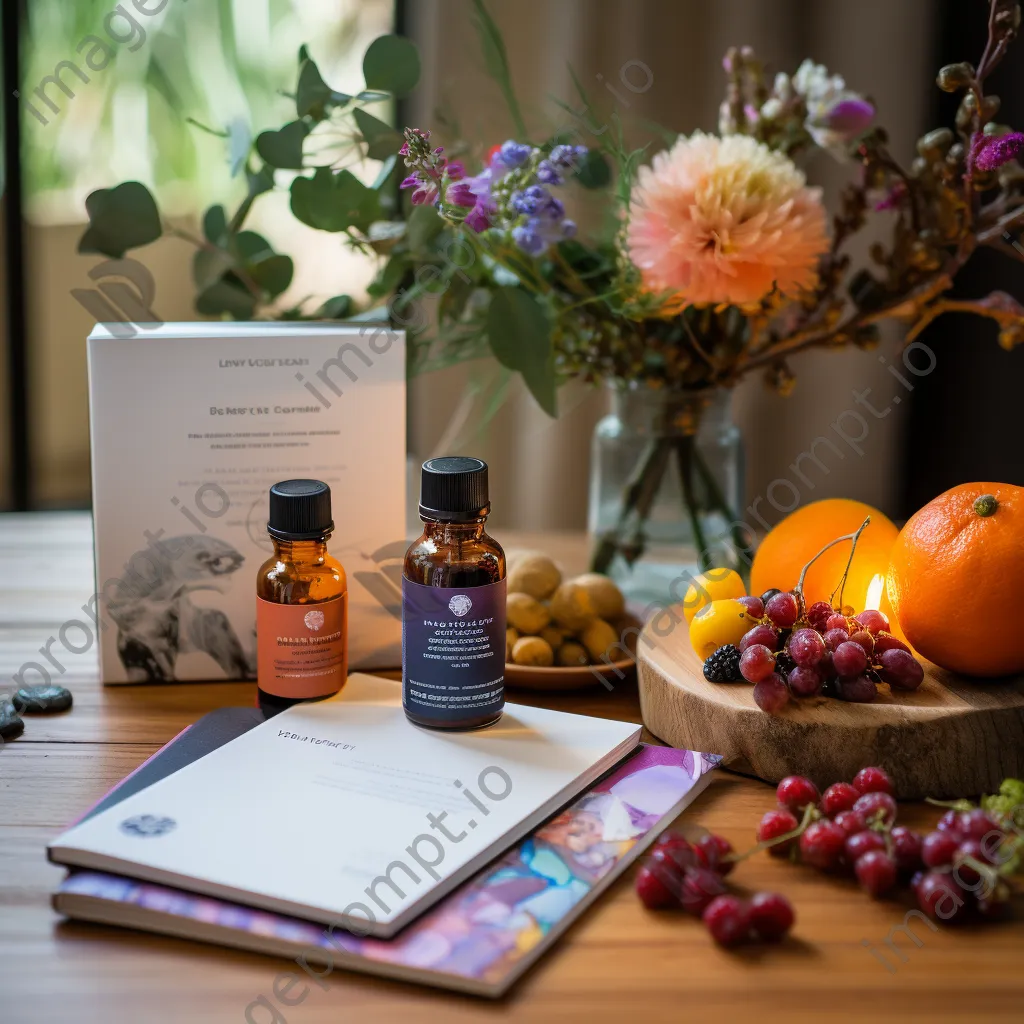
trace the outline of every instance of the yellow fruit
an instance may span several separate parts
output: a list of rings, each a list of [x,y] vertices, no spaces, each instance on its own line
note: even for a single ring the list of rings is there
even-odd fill
[[[691,623],[698,612],[713,601],[732,599],[748,595],[742,579],[734,569],[718,568],[696,576],[684,595],[683,609],[687,622]]]
[[[727,644],[738,644],[743,635],[755,625],[756,621],[747,613],[746,608],[735,599],[714,600],[702,609],[691,621],[689,634],[694,651],[704,660],[719,648]]]
[[[523,665],[547,667],[552,665],[554,661],[554,653],[549,645],[538,636],[522,636],[515,644],[512,651],[512,661],[518,665]]]
[[[525,593],[509,593],[506,599],[506,612],[507,624],[518,630],[522,634],[537,634],[551,622],[551,614],[547,607]]]
[[[584,589],[590,598],[595,613],[602,619],[610,620],[622,615],[625,609],[625,598],[621,591],[611,579],[601,574],[595,573],[588,573],[574,578],[573,582]]]

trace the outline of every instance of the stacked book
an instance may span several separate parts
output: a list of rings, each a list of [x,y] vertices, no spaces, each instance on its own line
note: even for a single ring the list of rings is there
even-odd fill
[[[703,788],[718,758],[689,751],[641,745],[638,725],[509,704],[500,723],[485,731],[453,734],[416,729],[405,720],[398,683],[354,674],[341,694],[329,701],[298,705],[267,721],[256,709],[228,708],[209,714],[161,750],[48,847],[50,859],[72,869],[53,900],[57,911],[69,917],[287,956],[319,979],[336,969],[362,971],[491,996],[501,996]]]

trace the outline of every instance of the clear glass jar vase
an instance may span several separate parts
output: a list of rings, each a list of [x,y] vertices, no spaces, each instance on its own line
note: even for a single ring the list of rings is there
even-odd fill
[[[597,424],[592,443],[588,527],[592,544],[592,570],[609,574],[633,603],[663,605],[681,600],[691,576],[713,566],[730,566],[740,570],[749,564],[748,538],[739,521],[743,486],[743,452],[740,432],[731,419],[731,390],[673,391],[635,384],[611,383],[612,411]]]

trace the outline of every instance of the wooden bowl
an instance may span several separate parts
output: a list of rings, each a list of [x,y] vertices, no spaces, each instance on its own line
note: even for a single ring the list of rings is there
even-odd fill
[[[576,690],[598,685],[614,686],[635,672],[637,640],[642,626],[641,620],[635,616],[628,614],[613,624],[629,651],[629,655],[614,661],[577,667],[565,667],[555,666],[545,667],[517,665],[509,662],[505,666],[505,685],[515,688],[542,690]]]
[[[1024,777],[1024,678],[972,681],[925,662],[925,679],[918,691],[900,692],[881,686],[876,701],[860,705],[824,697],[796,700],[776,716],[763,713],[754,702],[749,683],[714,684],[704,680],[701,659],[692,649],[681,608],[670,609],[681,623],[666,631],[664,613],[642,630],[639,646],[639,695],[644,724],[657,736],[673,746],[725,755],[727,766],[774,783],[789,774],[807,775],[821,788],[838,781],[849,781],[862,766],[879,765],[892,775],[900,798],[951,798],[994,792],[1005,777]],[[659,635],[652,627],[655,621],[662,624]]]

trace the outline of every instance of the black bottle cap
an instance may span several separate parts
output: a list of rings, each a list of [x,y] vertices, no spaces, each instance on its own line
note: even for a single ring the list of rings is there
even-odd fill
[[[270,487],[268,533],[274,538],[293,541],[320,539],[334,530],[331,507],[331,493],[328,485],[322,481],[306,479],[297,479],[279,482]]]
[[[483,518],[489,513],[488,470],[487,464],[480,459],[465,457],[442,457],[426,461],[422,467],[419,512],[422,517],[440,521],[465,522]]]

